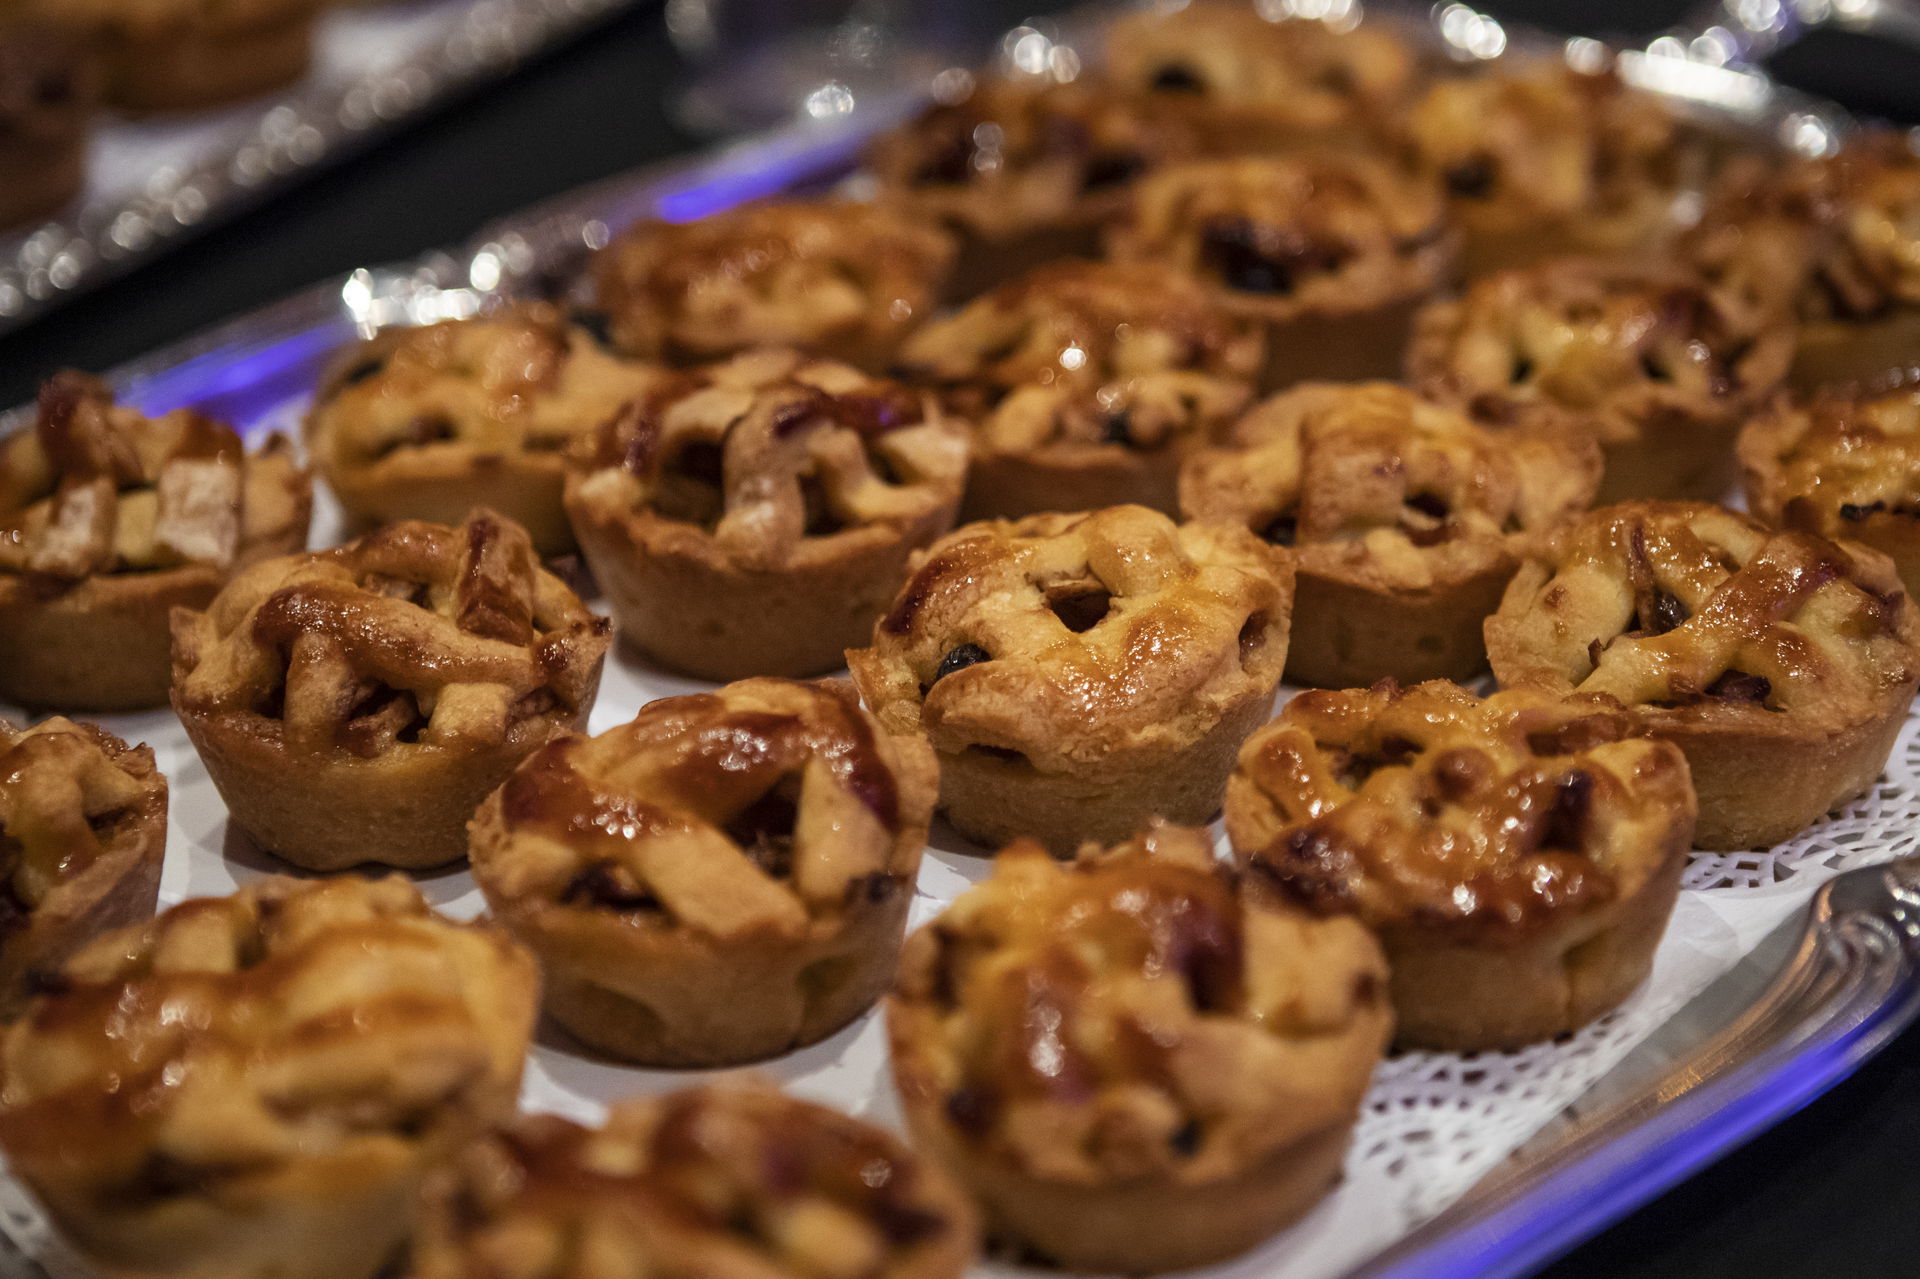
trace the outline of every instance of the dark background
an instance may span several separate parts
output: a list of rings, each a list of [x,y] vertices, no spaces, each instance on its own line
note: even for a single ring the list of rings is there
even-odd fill
[[[547,195],[687,150],[703,141],[675,126],[664,102],[683,70],[662,33],[657,9],[632,13],[226,226],[0,341],[0,406],[24,401],[44,374],[63,365],[100,370],[324,277],[460,241],[482,224]],[[1547,1272],[1551,1279],[1866,1276],[1920,1274],[1920,1033],[1914,1032],[1821,1101],[1570,1255]],[[1781,57],[1775,69],[1787,80],[1871,113],[1920,120],[1920,58],[1850,36],[1818,35]],[[1570,32],[1647,36],[1683,18],[1689,6],[1654,0],[1512,0],[1483,8]],[[1046,3],[976,2],[982,30],[998,30]]]

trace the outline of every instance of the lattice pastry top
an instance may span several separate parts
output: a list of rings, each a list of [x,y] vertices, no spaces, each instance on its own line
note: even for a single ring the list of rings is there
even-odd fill
[[[888,196],[990,237],[1038,225],[1085,222],[1107,208],[1139,174],[1163,163],[1192,156],[1201,146],[1196,126],[1183,115],[1157,110],[1140,96],[1088,77],[1064,84],[1037,77],[1005,77],[982,82],[956,100],[936,103],[907,125],[883,135],[869,152],[868,164]]]
[[[904,344],[899,359],[915,383],[933,386],[956,414],[974,423],[979,446],[992,453],[1019,453],[1058,445],[1118,445],[1145,450],[1211,438],[1249,402],[1266,353],[1264,335],[1258,324],[1226,314],[1196,280],[1164,264],[1062,261],[1041,267],[921,329]]]
[[[1116,260],[1168,262],[1222,288],[1232,299],[1286,316],[1363,311],[1419,295],[1438,285],[1454,246],[1438,186],[1366,155],[1305,150],[1299,153],[1173,165],[1146,176],[1137,184],[1128,210],[1109,226],[1108,249]]]
[[[1302,692],[1245,744],[1228,792],[1228,830],[1242,865],[1316,912],[1355,912],[1371,926],[1413,926],[1464,941],[1496,941],[1544,922],[1631,898],[1672,858],[1685,854],[1696,802],[1680,748],[1648,737],[1639,718],[1605,695],[1565,697],[1532,689],[1508,689],[1483,698],[1439,680],[1403,689],[1387,680],[1372,689]]]
[[[1626,86],[1612,70],[1595,73],[1576,71],[1557,58],[1505,71],[1488,71],[1437,81],[1409,112],[1408,137],[1419,166],[1442,181],[1469,225],[1488,231],[1516,231],[1571,219],[1595,223],[1624,218],[1635,221],[1671,219],[1671,205],[1687,174],[1689,149],[1676,120],[1658,98]]]
[[[1048,770],[1097,760],[1117,745],[1189,741],[1214,726],[1222,710],[1278,681],[1292,598],[1292,566],[1286,557],[1241,528],[1215,524],[1178,524],[1144,507],[1122,506],[1085,514],[1047,514],[964,526],[919,555],[916,569],[874,633],[873,646],[847,655],[867,702],[895,733],[925,732],[938,751],[1018,752]]]
[[[514,1279],[957,1279],[975,1252],[977,1228],[970,1208],[936,1168],[919,1160],[890,1134],[847,1115],[783,1095],[764,1085],[734,1083],[616,1104],[602,1127],[591,1130],[552,1115],[526,1115],[466,1151],[452,1168],[429,1185],[411,1273],[419,1279],[466,1279],[481,1274]]]
[[[819,920],[835,920],[858,903],[911,892],[937,785],[936,765],[923,741],[889,736],[844,687],[765,678],[736,682],[714,692],[653,701],[633,721],[594,737],[568,737],[542,747],[504,784],[499,801],[505,842],[486,856],[490,894],[520,903],[543,902],[550,909],[619,913],[636,928],[682,928],[714,938],[804,938]]]
[[[956,249],[950,235],[882,206],[840,201],[786,201],[751,204],[686,223],[642,222],[619,236],[599,257],[596,277],[600,304],[609,316],[611,336],[622,349],[644,357],[681,362],[710,359],[762,345],[789,345],[873,367],[882,362],[902,335],[933,312]]]
[[[1628,706],[1671,719],[1746,725],[1769,731],[1858,724],[1875,718],[1920,675],[1920,617],[1885,556],[1855,544],[1837,545],[1805,532],[1773,532],[1749,517],[1707,503],[1637,501],[1596,510],[1543,542],[1538,563],[1523,568],[1486,631],[1489,649],[1504,684],[1541,679],[1549,686],[1609,694]]]
[[[570,501],[616,513],[673,545],[708,549],[750,567],[778,568],[806,555],[824,554],[859,543],[889,540],[956,501],[965,476],[966,428],[917,393],[843,365],[769,349],[680,374],[630,404],[571,453]]]
[[[1201,451],[1186,462],[1181,475],[1181,509],[1191,518],[1241,523],[1274,544],[1296,547],[1299,567],[1359,578],[1387,589],[1420,590],[1471,576],[1510,561],[1538,532],[1565,522],[1588,506],[1599,480],[1602,462],[1590,440],[1549,433],[1493,434],[1459,413],[1390,383],[1306,383],[1267,400],[1230,429],[1226,447]]]
[[[339,548],[263,562],[234,579],[203,613],[174,615],[174,706],[241,717],[264,737],[299,755],[346,754],[366,758],[433,750],[480,750],[570,724],[595,695],[611,628],[538,563],[523,529],[482,509],[457,529],[412,520],[387,526]]]
[[[1256,111],[1295,131],[1314,131],[1352,125],[1371,127],[1384,123],[1412,92],[1419,68],[1409,47],[1381,23],[1347,26],[1307,19],[1269,20],[1244,4],[1206,0],[1173,11],[1144,9],[1124,14],[1109,25],[1105,44],[1106,62],[1113,80],[1126,86],[1173,95],[1190,95],[1211,107],[1239,112]]]
[[[1031,842],[1016,842],[995,858],[993,874],[907,940],[889,1019],[900,1086],[945,1098],[945,1112],[961,1137],[1037,1176],[1076,1185],[1159,1174],[1195,1184],[1222,1179],[1354,1113],[1389,1030],[1385,964],[1372,936],[1353,919],[1310,917],[1287,904],[1262,883],[1216,863],[1201,832],[1159,826],[1133,842],[1061,863]]]
[[[201,1215],[238,1202],[270,1215],[303,1199],[337,1198],[343,1176],[385,1176],[395,1162],[445,1153],[472,1128],[512,1105],[534,1016],[537,978],[532,960],[501,933],[440,920],[406,880],[341,878],[312,881],[270,877],[226,898],[191,899],[148,924],[104,937],[75,956],[61,972],[56,993],[37,999],[1,1039],[0,1140],[11,1164],[60,1215],[146,1217],[154,1252],[140,1261],[169,1268]]]
[[[1856,131],[1836,153],[1822,158],[1796,157],[1779,164],[1743,157],[1727,165],[1698,228],[1688,239],[1689,256],[1718,281],[1758,305],[1784,306],[1804,319],[1873,319],[1892,306],[1920,306],[1920,161],[1903,130],[1871,129]]]
[[[310,508],[309,480],[278,436],[250,457],[233,429],[195,412],[181,409],[156,419],[114,404],[113,392],[97,379],[71,371],[57,374],[42,387],[33,426],[0,442],[0,576],[21,575],[41,589],[59,590],[100,575],[130,576],[189,567],[222,576],[265,555],[281,553],[304,539]]]
[[[549,304],[529,304],[489,316],[409,328],[391,328],[344,352],[324,379],[304,430],[308,444],[322,472],[388,467],[433,471],[436,464],[456,471],[508,457],[548,455],[557,468],[559,454],[573,438],[597,426],[659,376],[654,370],[606,351],[592,333]]]
[[[1750,509],[1769,523],[1784,524],[1836,538],[1875,525],[1920,520],[1920,379],[1907,376],[1877,386],[1827,389],[1808,400],[1781,398],[1747,425],[1739,442]]]
[[[57,717],[23,729],[0,719],[0,876],[0,938],[6,938],[41,909],[62,910],[62,898],[71,891],[87,891],[81,881],[102,859],[135,858],[151,851],[144,844],[157,833],[163,841],[168,800],[167,780],[158,772],[151,748],[130,746],[102,728]]]
[[[1439,400],[1462,405],[1477,419],[1492,426],[1574,425],[1605,443],[1634,440],[1665,422],[1728,422],[1749,409],[1783,380],[1792,356],[1792,326],[1732,305],[1721,291],[1678,267],[1586,258],[1567,258],[1480,278],[1459,299],[1423,309],[1408,354],[1409,378],[1418,388]]]

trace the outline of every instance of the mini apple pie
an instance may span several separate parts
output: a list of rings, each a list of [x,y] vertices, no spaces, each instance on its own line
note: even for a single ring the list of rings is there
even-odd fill
[[[1532,539],[1585,510],[1600,479],[1600,454],[1592,441],[1565,433],[1524,431],[1498,436],[1451,410],[1388,383],[1303,383],[1262,403],[1231,430],[1226,445],[1191,455],[1181,473],[1182,510],[1190,518],[1241,524],[1275,545],[1293,547],[1297,578],[1286,677],[1293,682],[1339,688],[1391,677],[1406,681],[1471,678],[1487,666],[1481,624],[1494,609]]]
[[[873,369],[884,367],[904,334],[929,315],[942,294],[958,249],[951,237],[936,226],[874,204],[823,200],[755,203],[680,224],[645,220],[621,234],[597,259],[597,292],[614,344],[636,356],[679,364],[711,360],[761,346],[788,346]]]
[[[43,385],[33,425],[0,442],[0,698],[27,705],[96,710],[132,710],[165,703],[168,683],[168,612],[173,607],[203,608],[235,571],[257,560],[294,551],[305,545],[311,504],[310,481],[278,436],[252,456],[229,427],[187,409],[152,418],[116,404],[107,386],[83,374],[63,371]]]
[[[1876,377],[1912,366],[1920,346],[1920,161],[1905,130],[1865,129],[1855,132],[1836,153],[1818,158],[1798,157],[1779,164],[1744,158],[1728,167],[1687,247],[1689,256],[1712,277],[1757,304],[1778,306],[1799,322],[1792,380],[1800,390]]]
[[[315,26],[323,0],[23,0],[23,8],[48,20],[84,32],[101,60],[109,102],[135,112],[197,110],[255,96],[288,86],[306,74],[311,58]]]
[[[572,440],[595,429],[662,375],[604,350],[589,330],[571,323],[556,307],[536,304],[482,318],[388,330],[343,352],[323,381],[304,430],[312,463],[352,518],[371,524],[411,517],[456,524],[475,506],[487,506],[525,526],[542,554],[557,554],[574,548],[562,501],[562,454]]]
[[[1920,374],[1907,374],[1870,387],[1834,388],[1806,399],[1780,398],[1744,427],[1738,444],[1748,508],[1765,522],[1838,540],[1851,539],[1889,556],[1910,595],[1920,594]]]
[[[1655,734],[1679,744],[1687,756],[1700,804],[1695,846],[1725,851],[1778,843],[1870,786],[1884,767],[1920,679],[1920,616],[1886,556],[1858,544],[1839,545],[1800,531],[1774,532],[1749,517],[1704,503],[1631,502],[1593,512],[1544,542],[1537,557],[1521,567],[1485,634],[1493,668],[1503,685],[1538,681],[1550,689],[1609,694],[1643,716]]]
[[[1562,697],[1533,689],[1509,689],[1483,700],[1451,683],[1432,682],[1405,689],[1387,680],[1369,689],[1303,693],[1246,743],[1227,792],[1227,829],[1242,868],[1317,914],[1353,914],[1379,937],[1387,956],[1397,1036],[1405,1044],[1463,1052],[1513,1048],[1573,1031],[1618,1005],[1645,980],[1676,899],[1694,828],[1696,805],[1685,758],[1675,744],[1649,738],[1639,718],[1605,695]]]
[[[1597,439],[1606,464],[1598,501],[1643,497],[1721,497],[1734,480],[1733,442],[1741,424],[1782,383],[1792,356],[1792,326],[1731,304],[1723,293],[1683,268],[1596,259],[1565,258],[1482,278],[1458,300],[1437,302],[1419,315],[1408,357],[1408,379],[1430,398],[1464,407],[1477,421],[1494,428],[1538,426],[1571,430]]]
[[[387,526],[342,547],[269,561],[240,574],[203,612],[174,611],[172,704],[235,821],[263,848],[304,869],[329,871],[369,862],[419,870],[464,857],[467,822],[477,805],[527,756],[555,735],[583,729],[596,693],[611,628],[537,561],[525,531],[483,509],[456,528],[410,521]]]
[[[1034,76],[1009,76],[974,85],[958,99],[936,103],[907,125],[881,136],[867,158],[886,201],[954,231],[962,244],[949,295],[967,298],[1047,260],[1097,252],[1097,225],[1124,205],[1127,187],[1145,171],[1172,160],[1190,158],[1201,149],[1196,127],[1186,117],[1158,110],[1144,97],[1086,77],[1066,84]]]
[[[315,882],[269,877],[230,897],[188,900],[147,925],[110,935],[81,951],[0,1040],[0,1149],[70,1242],[104,1278],[373,1279],[409,1233],[413,1199],[426,1173],[513,1109],[536,1010],[537,976],[532,959],[496,930],[442,921],[407,882],[343,877]]]
[[[22,730],[0,719],[0,897],[0,1019],[12,1019],[28,995],[82,945],[103,932],[150,918],[155,908],[167,832],[168,788],[148,746],[131,747],[103,729],[54,717]]]
[[[1411,110],[1406,127],[1415,165],[1445,185],[1454,217],[1465,233],[1461,264],[1464,274],[1476,276],[1569,253],[1632,254],[1656,247],[1677,232],[1676,201],[1703,178],[1705,155],[1658,98],[1627,86],[1610,68],[1593,74],[1546,60],[1436,82]]]
[[[1012,1237],[1070,1270],[1136,1274],[1187,1268],[1237,1255],[1303,1214],[1338,1180],[1352,1126],[1391,1029],[1386,966],[1373,936],[1351,917],[1316,918],[1296,909],[1257,876],[1239,877],[1215,860],[1202,832],[1157,826],[1135,841],[1059,864],[1034,842],[1016,841],[996,857],[992,874],[908,940],[887,1014],[895,1081],[915,1144],[948,1167],[985,1207],[990,1231]]]
[[[786,1276],[795,1279],[961,1279],[977,1250],[977,1227],[970,1206],[937,1167],[915,1157],[897,1138],[859,1119],[751,1083],[700,1087],[614,1105],[603,1127],[591,1130],[552,1115],[526,1115],[470,1150],[428,1186],[409,1279],[672,1279],[677,1276]]]
[[[962,518],[1016,517],[1044,511],[1077,511],[1132,502],[1171,513],[1180,456],[1217,436],[1251,400],[1265,354],[1261,325],[1229,315],[1193,278],[1156,263],[1113,264],[1067,261],[1044,266],[920,330],[901,348],[902,375],[934,389],[957,416],[973,424],[973,448]]]
[[[761,1059],[818,1041],[870,1008],[891,978],[935,801],[937,765],[923,739],[891,737],[856,704],[850,687],[761,678],[728,685],[715,692],[654,701],[631,722],[594,737],[561,739],[538,750],[481,807],[471,828],[473,872],[493,911],[543,961],[547,1013],[586,1044],[619,1058],[653,1065],[714,1066]]]
[[[1291,559],[1240,527],[1223,524],[1178,524],[1144,507],[1122,506],[1085,514],[1051,514],[964,526],[926,551],[866,649],[848,653],[848,663],[866,704],[894,734],[926,734],[940,759],[941,807],[955,827],[984,846],[1026,835],[1067,856],[1086,840],[1109,842],[1133,836],[1152,817],[1199,825],[1216,814],[1239,744],[1269,716],[1285,661],[1293,584]]]
[[[1403,110],[1418,84],[1419,65],[1406,43],[1379,21],[1355,25],[1301,18],[1274,20],[1265,15],[1274,5],[1249,6],[1242,0],[1201,0],[1193,4],[1143,6],[1112,21],[1105,40],[1106,65],[1114,82],[1156,96],[1169,108],[1190,103],[1205,108],[1224,144],[1251,152],[1311,143],[1363,144],[1377,139]]]
[[[1110,223],[1107,245],[1115,260],[1167,262],[1191,273],[1212,287],[1231,311],[1267,322],[1271,335],[1264,385],[1275,390],[1305,379],[1338,380],[1394,376],[1399,371],[1414,311],[1447,278],[1455,243],[1438,186],[1362,154],[1316,152],[1173,165],[1145,177],[1134,188],[1130,209]]]
[[[908,555],[951,527],[965,478],[966,427],[917,393],[842,365],[766,350],[681,375],[634,402],[571,452],[565,499],[579,541],[626,640],[664,664],[706,678],[818,674],[839,668],[845,648],[862,643],[906,573]]]

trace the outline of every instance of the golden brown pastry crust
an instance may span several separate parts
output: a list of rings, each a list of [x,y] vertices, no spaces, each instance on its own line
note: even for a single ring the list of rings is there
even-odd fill
[[[1865,387],[1832,388],[1807,398],[1780,396],[1744,427],[1738,444],[1749,510],[1767,523],[1867,545],[1891,558],[1910,596],[1920,590],[1920,378],[1910,374]]]
[[[548,1015],[597,1050],[652,1065],[715,1066],[765,1058],[822,1039],[869,1008],[890,981],[937,791],[936,764],[924,740],[890,737],[843,686],[751,678],[714,692],[653,701],[633,721],[598,736],[557,740],[534,754],[482,805],[472,827],[472,869],[495,914],[543,959]]]
[[[310,482],[278,436],[250,456],[231,428],[187,409],[153,419],[115,403],[108,387],[87,375],[63,371],[43,385],[33,425],[0,443],[0,698],[29,705],[74,709],[131,710],[164,703],[167,689],[167,615],[172,607],[204,607],[234,572],[261,559],[294,551],[305,544],[311,504]]]
[[[172,704],[233,817],[264,849],[308,870],[337,870],[368,862],[417,869],[456,861],[466,853],[465,824],[477,806],[526,756],[555,735],[583,728],[596,694],[611,627],[538,563],[524,530],[482,509],[456,529],[417,521],[392,524],[339,548],[268,561],[239,575],[204,612],[174,611]]]
[[[1273,390],[1307,378],[1334,380],[1392,376],[1398,371],[1413,309],[1443,282],[1451,262],[1455,243],[1437,186],[1363,153],[1306,152],[1168,166],[1137,183],[1129,209],[1109,225],[1106,248],[1115,260],[1167,262],[1202,279],[1231,311],[1267,321],[1272,328],[1264,385]]]
[[[762,351],[680,375],[634,403],[570,454],[565,501],[582,549],[605,593],[624,640],[676,669],[716,680],[756,675],[808,676],[835,670],[846,647],[860,644],[907,572],[908,556],[951,526],[965,477],[965,426],[918,393],[838,364],[806,359],[790,351]]]
[[[973,446],[962,518],[1012,518],[1044,511],[1074,511],[1134,502],[1171,513],[1179,458],[1214,437],[1250,402],[1266,350],[1261,326],[1229,315],[1198,282],[1162,264],[1061,261],[1035,270],[914,333],[900,351],[902,376],[934,390],[955,415],[973,424]]]
[[[1780,385],[1791,357],[1792,327],[1780,319],[1739,306],[1721,290],[1679,266],[1588,258],[1562,258],[1476,280],[1459,300],[1435,303],[1420,312],[1407,358],[1408,381],[1433,399],[1463,407],[1477,420],[1496,428],[1541,426],[1585,433],[1599,442],[1606,461],[1599,502],[1645,497],[1720,498],[1733,481],[1732,443],[1742,421]]]
[[[903,335],[933,312],[957,250],[949,234],[881,205],[825,200],[753,203],[681,224],[646,221],[626,230],[598,256],[595,276],[599,303],[609,316],[611,337],[619,347],[637,356],[679,364],[711,360],[762,346],[788,346],[874,370],[884,367]]]
[[[1557,58],[1436,81],[1409,111],[1406,128],[1414,164],[1446,187],[1453,216],[1466,233],[1460,266],[1468,277],[1509,269],[1568,253],[1627,254],[1652,249],[1678,231],[1674,204],[1701,176],[1705,157],[1659,98],[1627,86],[1611,68],[1595,73],[1576,71]]]
[[[309,67],[315,19],[323,6],[320,0],[26,0],[25,9],[51,22],[85,31],[102,65],[108,99],[116,105],[137,112],[200,109],[262,94],[299,80]]]
[[[55,993],[36,1000],[0,1041],[0,1146],[70,1241],[109,1279],[275,1275],[287,1279],[371,1279],[408,1232],[411,1199],[425,1172],[485,1126],[512,1112],[536,1010],[536,973],[531,958],[496,930],[441,921],[406,881],[341,878],[313,882],[271,877],[228,897],[187,901],[148,925],[104,937],[68,962]]]
[[[1550,689],[1609,694],[1644,717],[1655,735],[1675,742],[1686,752],[1700,804],[1696,846],[1728,850],[1777,843],[1867,788],[1881,772],[1920,678],[1920,616],[1885,556],[1857,544],[1837,545],[1808,533],[1770,531],[1754,519],[1704,503],[1630,502],[1596,510],[1549,539],[1518,573],[1485,632],[1493,669],[1503,684],[1539,682]]]
[[[1912,366],[1920,338],[1920,160],[1903,131],[1882,128],[1855,130],[1836,153],[1822,158],[1794,157],[1783,161],[1744,155],[1728,165],[1684,251],[1710,278],[1758,311],[1783,311],[1797,320],[1798,332],[1791,381],[1800,390],[1879,377]]]
[[[1188,1267],[1238,1254],[1308,1210],[1336,1180],[1358,1107],[1390,1033],[1385,964],[1371,935],[1352,918],[1314,918],[1288,905],[1257,879],[1242,878],[1215,862],[1202,832],[1161,827],[1130,843],[1058,864],[1036,843],[1017,841],[997,857],[992,875],[909,939],[887,1015],[895,1080],[915,1143],[950,1168],[984,1205],[992,1228],[1075,1270],[1139,1273]]]
[[[551,1115],[525,1115],[474,1146],[428,1188],[409,1275],[417,1279],[474,1279],[485,1274],[521,1279],[596,1279],[741,1279],[779,1275],[803,1279],[960,1279],[977,1250],[977,1226],[971,1208],[936,1166],[920,1160],[887,1132],[852,1117],[786,1096],[763,1083],[736,1081],[615,1104],[603,1126],[591,1130]]]
[[[1045,76],[1010,75],[972,83],[955,99],[936,102],[908,124],[882,135],[866,156],[884,202],[955,231],[962,247],[948,296],[970,297],[1045,261],[1097,252],[1097,225],[1124,205],[1128,188],[1141,174],[1170,161],[1190,158],[1201,150],[1200,128],[1189,116],[1160,110],[1154,101],[1088,75],[1064,83]]]
[[[1533,689],[1509,689],[1481,699],[1451,683],[1433,682],[1404,689],[1387,680],[1370,689],[1303,693],[1246,743],[1228,790],[1226,826],[1241,866],[1314,912],[1353,914],[1378,935],[1387,955],[1398,1038],[1408,1044],[1458,1051],[1507,1049],[1570,1032],[1615,1007],[1645,980],[1674,903],[1692,838],[1696,805],[1684,755],[1673,743],[1651,739],[1637,717],[1606,696],[1563,697]]]
[[[1215,524],[1179,524],[1145,508],[1129,506],[1076,515],[1043,515],[964,526],[916,558],[913,574],[873,633],[872,646],[846,655],[863,699],[892,733],[927,735],[941,762],[941,807],[956,828],[986,846],[1027,835],[1065,856],[1085,841],[1128,838],[1153,816],[1199,825],[1216,813],[1238,744],[1268,716],[1286,656],[1293,578],[1291,559],[1240,528]]]
[[[101,933],[150,918],[154,912],[166,840],[169,790],[148,746],[132,747],[99,727],[53,718],[22,730],[0,719],[0,890],[0,1019],[12,1019],[28,996],[76,950]]]
[[[53,212],[72,199],[84,183],[89,122],[99,94],[98,69],[76,34],[53,24],[10,13],[0,19],[0,228],[9,228]]]
[[[1241,524],[1271,543],[1293,548],[1297,577],[1287,672],[1290,681],[1338,688],[1380,680],[1465,679],[1486,668],[1482,627],[1533,538],[1585,510],[1601,477],[1598,447],[1582,437],[1533,431],[1495,435],[1458,413],[1389,383],[1303,383],[1260,404],[1232,427],[1223,446],[1189,456],[1180,476],[1182,512],[1190,519]]]
[[[1355,26],[1304,19],[1271,20],[1236,0],[1202,0],[1176,9],[1145,7],[1121,15],[1108,26],[1104,46],[1108,73],[1117,84],[1154,95],[1163,111],[1199,107],[1213,124],[1218,144],[1250,152],[1317,142],[1353,143],[1375,140],[1390,127],[1417,87],[1420,68],[1409,46],[1380,20]]]
[[[367,525],[410,518],[453,524],[477,506],[487,506],[526,528],[543,555],[570,551],[575,543],[562,503],[563,453],[573,440],[592,431],[663,375],[603,349],[591,333],[548,304],[530,304],[482,318],[387,330],[342,352],[323,379],[303,431],[312,462],[351,516]]]

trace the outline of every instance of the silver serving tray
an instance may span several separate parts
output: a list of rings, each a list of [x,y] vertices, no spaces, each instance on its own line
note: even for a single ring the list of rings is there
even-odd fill
[[[1582,1098],[1458,1200],[1347,1273],[1351,1276],[1517,1276],[1530,1272],[1809,1101],[1854,1070],[1920,1015],[1920,855],[1894,856],[1917,845],[1904,820],[1889,826],[1882,812],[1879,836],[1837,830],[1816,857],[1765,868],[1755,883],[1832,874],[1833,866],[1877,862],[1829,878],[1807,911],[1796,911],[1593,1086]],[[465,246],[402,265],[359,269],[116,369],[107,375],[127,400],[152,413],[190,404],[248,426],[310,389],[334,349],[385,327],[469,316],[501,299],[567,293],[587,256],[637,216],[691,218],[753,197],[847,178],[868,138],[915,108],[911,100],[862,103],[848,118],[795,125],[706,155],[597,184],[486,228]],[[1768,0],[1732,0],[1697,32],[1619,55],[1623,75],[1748,136],[1810,151],[1825,150],[1849,125],[1843,112],[1775,86],[1742,62],[1751,51],[1775,49],[1820,19],[1811,0],[1794,9]],[[1463,58],[1502,56],[1510,44],[1542,45],[1458,4],[1434,7],[1432,26],[1444,46]],[[31,1242],[45,1231],[0,1195],[0,1275],[46,1279]],[[1911,12],[1861,0],[1844,13],[1829,5],[1825,17],[1856,25],[1911,21]],[[1010,34],[1005,48],[1014,59],[1045,57],[1061,33],[1028,27]],[[1566,41],[1570,59],[1605,54],[1593,41]],[[1920,759],[1920,737],[1911,723],[1900,750]],[[0,433],[21,421],[22,409],[0,416]],[[1294,0],[1324,10],[1329,0]]]
[[[313,68],[304,80],[284,91],[223,109],[129,119],[101,113],[90,141],[87,188],[73,205],[48,221],[0,232],[0,334],[230,218],[261,198],[347,155],[462,89],[504,75],[526,58],[640,0],[398,0],[375,7],[339,8],[322,15]]]

